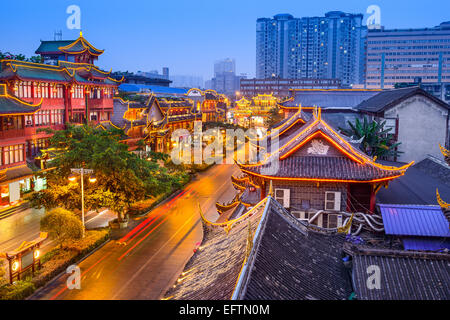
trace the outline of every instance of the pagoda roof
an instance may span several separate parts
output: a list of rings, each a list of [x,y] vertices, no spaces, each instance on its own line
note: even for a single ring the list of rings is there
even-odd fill
[[[41,107],[42,103],[42,98],[40,103],[36,105],[30,104],[12,95],[8,94],[6,84],[0,84],[0,115],[29,115],[33,114],[38,111]]]
[[[316,109],[313,118],[293,132],[280,140],[278,150],[272,150],[257,164],[238,164],[244,173],[269,179],[308,181],[339,182],[370,182],[387,181],[402,176],[413,163],[400,167],[384,166],[376,162],[357,148],[352,143],[335,131],[322,119],[320,109]],[[278,161],[278,167],[276,172],[272,172],[273,165]],[[311,145],[305,152],[300,152],[302,148]]]
[[[78,39],[71,43],[67,45],[63,46],[61,46],[58,48],[61,52],[69,54],[80,54],[85,52],[89,52],[90,54],[94,56],[98,56],[104,53],[104,50],[100,50],[96,48],[91,44],[83,37],[82,33],[80,33],[80,35]]]

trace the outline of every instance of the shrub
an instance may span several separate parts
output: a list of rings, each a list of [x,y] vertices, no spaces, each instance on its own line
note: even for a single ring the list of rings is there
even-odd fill
[[[64,242],[71,240],[76,240],[82,238],[83,225],[79,218],[73,213],[67,210],[61,208],[57,208],[50,211],[42,218],[40,223],[42,231],[49,233],[49,237],[54,240],[62,247]]]
[[[105,242],[110,236],[110,230],[106,228],[104,229],[88,231],[85,238],[80,240],[71,242],[65,245],[64,249],[56,248],[45,254],[42,258],[43,266],[36,274],[32,281],[36,287],[40,287],[62,272],[64,272],[68,266],[76,263],[83,256],[87,254]]]
[[[25,281],[18,281],[13,285],[9,285],[5,286],[0,289],[0,300],[22,300],[29,296],[30,295],[35,291],[35,285],[31,282],[27,280]]]

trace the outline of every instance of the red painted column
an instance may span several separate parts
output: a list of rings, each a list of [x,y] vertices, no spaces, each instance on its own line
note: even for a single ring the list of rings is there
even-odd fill
[[[266,184],[264,181],[261,186],[261,201],[265,199],[266,197]]]

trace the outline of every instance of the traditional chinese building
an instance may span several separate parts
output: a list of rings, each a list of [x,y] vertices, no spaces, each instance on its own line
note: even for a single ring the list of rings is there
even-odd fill
[[[231,111],[235,123],[246,127],[263,126],[264,122],[264,118],[269,116],[278,103],[278,99],[271,94],[260,94],[250,99],[243,97],[239,100],[235,102],[235,107]]]
[[[211,222],[200,212],[204,225],[203,241],[174,284],[164,295],[164,300],[372,300],[449,300],[449,272],[442,272],[448,267],[449,253],[412,250],[404,250],[397,245],[398,237],[389,230],[395,223],[399,224],[397,230],[436,231],[436,225],[448,233],[448,224],[442,216],[436,217],[437,212],[401,212],[402,208],[391,207],[384,216],[387,237],[369,232],[357,237],[350,231],[353,223],[359,230],[362,224],[369,226],[370,220],[350,218],[343,228],[324,229],[296,218],[272,196],[268,196],[242,215],[223,222]],[[367,287],[367,269],[377,265],[382,275],[382,282],[376,291]]]
[[[125,130],[126,138],[124,141],[130,146],[129,150],[132,151],[138,148],[137,142],[141,140],[145,142],[148,151],[168,153],[172,148],[171,135],[175,130],[183,129],[188,131],[189,135],[193,132],[195,120],[201,121],[201,113],[195,110],[193,102],[189,99],[183,97],[167,96],[157,96],[152,94],[148,96],[142,95],[143,99],[145,96],[145,102],[124,100],[120,98],[114,98],[114,115],[111,120],[101,122],[100,125],[105,129],[111,126]]]
[[[26,161],[26,143],[27,133],[26,118],[34,116],[41,108],[42,101],[34,105],[26,102],[8,93],[6,84],[0,84],[0,191],[1,195],[0,204],[0,208],[14,204],[20,200],[21,194],[21,190],[26,191],[31,189],[31,183],[32,171],[28,167]]]
[[[4,111],[2,136],[0,142],[6,148],[13,147],[12,157],[5,161],[4,157],[0,166],[5,165],[10,167],[13,163],[24,167],[27,159],[31,161],[41,154],[41,150],[46,149],[51,134],[38,129],[49,128],[55,130],[61,130],[65,128],[66,123],[79,124],[89,122],[96,123],[110,119],[113,113],[113,97],[121,80],[116,80],[110,76],[110,72],[106,72],[100,69],[93,64],[104,51],[93,47],[80,33],[79,39],[72,41],[42,41],[40,46],[36,53],[40,54],[44,63],[35,63],[12,60],[0,60],[0,77],[2,101],[2,107]]]
[[[36,129],[49,127],[55,130],[59,130],[64,128],[65,123],[84,123],[88,121],[96,122],[109,120],[113,112],[113,97],[121,81],[110,77],[110,73],[101,70],[93,64],[103,52],[92,46],[82,35],[75,41],[42,41],[40,46],[36,53],[41,54],[43,61],[50,64],[38,64],[20,61],[6,60],[1,60],[0,81],[6,84],[9,93],[31,104],[42,103],[40,110],[33,115],[25,118],[25,125],[27,129],[27,153],[30,158],[37,155],[41,149],[47,147],[49,135],[44,133],[38,133]]]
[[[186,95],[189,99],[193,101],[194,107],[198,112],[201,112],[203,122],[220,122],[225,120],[225,116],[227,105],[227,98],[223,95],[217,93],[216,91],[212,90],[200,91],[202,90],[194,88],[190,89]]]
[[[403,175],[412,164],[399,167],[386,166],[376,162],[359,150],[349,141],[334,130],[322,119],[320,109],[316,109],[312,117],[305,123],[305,118],[300,117],[301,111],[297,112],[292,118],[285,121],[267,136],[269,153],[254,164],[238,164],[244,175],[240,177],[233,177],[232,181],[241,192],[240,203],[250,206],[265,198],[272,184],[275,198],[300,219],[313,220],[320,226],[329,227],[335,227],[342,224],[340,212],[360,212],[366,214],[375,212],[376,193],[383,187],[388,187],[389,182]],[[272,141],[278,136],[279,144],[277,149]],[[219,211],[224,211],[218,205]]]

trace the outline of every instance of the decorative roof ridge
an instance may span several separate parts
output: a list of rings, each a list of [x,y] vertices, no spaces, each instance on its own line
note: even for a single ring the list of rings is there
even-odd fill
[[[5,66],[9,66],[13,73],[21,79],[21,77],[20,77],[16,74],[19,67],[28,68],[39,69],[45,71],[57,72],[62,73],[66,73],[70,78],[74,78],[75,74],[75,69],[72,74],[66,67],[55,66],[53,65],[44,64],[14,60],[2,60],[2,62],[5,61],[10,61]]]
[[[442,208],[440,209],[446,210],[450,209],[450,204],[445,202],[441,197],[439,193],[439,191],[440,190],[436,189],[436,193],[437,201],[439,205]]]
[[[270,196],[269,196],[259,203],[265,203],[265,208],[252,239],[252,244],[251,249],[247,257],[244,261],[231,297],[231,300],[239,300],[244,297],[247,290],[247,286],[251,277],[252,267],[260,247],[262,236],[264,233],[268,216],[271,212],[270,207],[273,201],[277,202]]]
[[[63,61],[59,60],[58,62],[58,66],[62,68],[77,70],[83,69],[87,71],[88,72],[92,72],[92,70],[93,70],[100,73],[104,75],[111,75],[112,71],[112,68],[109,72],[101,70],[101,69],[93,64],[85,63],[78,63],[66,61]]]
[[[354,147],[341,135],[332,129],[321,117],[321,109],[317,107],[313,113],[313,118],[304,125],[294,137],[287,142],[276,151],[266,155],[263,161],[256,164],[247,165],[245,164],[238,164],[241,168],[257,167],[267,164],[274,157],[279,157],[280,160],[284,160],[297,150],[312,138],[317,132],[321,132],[326,139],[333,144],[353,160],[361,164],[366,164],[387,171],[399,171],[404,172],[415,163],[414,161],[402,167],[394,167],[382,165],[377,163],[372,159],[361,151]]]
[[[241,223],[254,214],[257,209],[266,204],[268,198],[265,198],[257,204],[251,209],[241,216],[235,219],[227,221],[228,222],[218,223],[212,222],[205,217],[201,208],[200,204],[198,204],[201,217],[202,220],[205,225],[209,227],[218,228],[224,228],[224,229],[227,233],[237,224]]]
[[[283,134],[290,129],[299,121],[303,121],[304,124],[308,124],[306,120],[302,118],[302,110],[301,106],[300,106],[298,111],[287,120],[277,127],[273,128],[268,131],[264,137],[260,138],[252,139],[250,137],[250,141],[254,142],[255,141],[261,141],[265,139],[272,139]]]
[[[10,59],[3,59],[1,60],[0,60],[2,63],[5,62],[9,64],[16,64],[27,65],[44,66],[50,68],[54,68],[58,69],[59,67],[60,66],[47,64],[27,61],[18,60]]]
[[[41,98],[41,101],[37,104],[32,104],[25,101],[19,98],[9,94],[7,89],[6,84],[1,84],[0,82],[0,88],[2,88],[2,90],[0,90],[0,97],[13,100],[19,103],[25,107],[35,109],[30,111],[35,112],[39,110],[42,105],[43,101],[43,98]]]
[[[77,54],[82,53],[88,50],[91,55],[98,56],[104,53],[104,50],[101,50],[96,48],[91,44],[83,37],[82,32],[80,32],[80,34],[79,38],[69,45],[60,47],[58,49],[65,53],[74,54],[74,52],[73,52],[68,51],[78,43],[81,42],[81,45],[86,49],[80,52],[75,52]]]
[[[397,258],[417,259],[436,260],[441,260],[450,261],[450,254],[448,253],[425,252],[419,251],[410,251],[400,250],[384,249],[370,248],[359,246],[351,243],[345,242],[343,248],[345,252],[353,256],[375,256]]]

